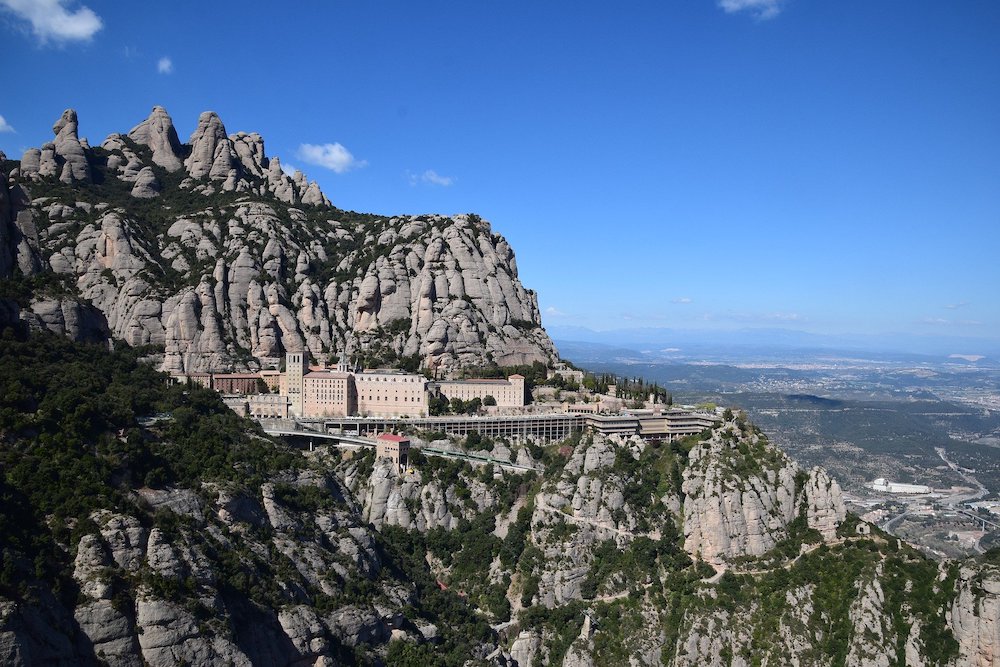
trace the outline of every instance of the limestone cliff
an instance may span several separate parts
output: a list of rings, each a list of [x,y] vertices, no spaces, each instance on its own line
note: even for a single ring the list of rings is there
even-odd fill
[[[405,357],[421,365],[445,369],[490,363],[509,365],[553,360],[555,349],[541,326],[536,294],[521,285],[512,248],[477,215],[384,217],[339,211],[300,171],[289,177],[276,157],[267,157],[260,134],[229,133],[213,112],[203,113],[187,144],[181,144],[170,117],[162,107],[155,107],[149,117],[126,134],[112,134],[96,149],[79,141],[77,113],[68,109],[54,127],[55,142],[27,152],[11,169],[0,196],[0,276],[47,276],[83,307],[91,304],[106,321],[106,334],[133,344],[165,345],[164,369],[176,372],[251,366],[273,361],[288,351],[309,350],[318,360],[345,354],[391,364]],[[42,292],[33,311],[65,310]],[[62,328],[79,340],[91,335],[69,326]],[[33,321],[45,326],[53,318],[35,317]]]
[[[731,558],[763,555],[788,536],[788,526],[798,516],[804,517],[808,527],[817,530],[824,541],[832,540],[846,513],[839,485],[821,469],[803,470],[761,434],[740,432],[746,425],[734,420],[713,432],[712,438],[695,446],[690,453],[683,484],[685,548],[690,554],[716,566]]]

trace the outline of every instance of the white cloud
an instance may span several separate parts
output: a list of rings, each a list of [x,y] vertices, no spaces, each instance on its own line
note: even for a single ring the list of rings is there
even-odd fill
[[[31,23],[33,33],[43,43],[53,40],[58,42],[81,41],[90,40],[103,26],[102,20],[88,7],[82,6],[78,9],[72,10],[68,8],[74,4],[72,0],[0,0],[0,7],[4,7],[19,17]]]
[[[407,170],[406,175],[410,185],[415,186],[420,183],[448,187],[454,184],[457,179],[453,177],[440,175],[434,170],[429,169],[420,174],[413,173]]]
[[[281,170],[289,177],[293,177],[297,171],[301,171],[296,167],[289,163],[280,163]]]
[[[442,176],[438,174],[433,170],[427,170],[420,176],[423,182],[435,185],[446,187],[450,186],[454,183],[455,179],[449,176]]]
[[[746,11],[752,14],[758,19],[765,20],[776,17],[780,12],[783,4],[782,0],[718,0],[718,6],[728,13],[734,13]]]
[[[982,322],[978,320],[965,319],[957,320],[953,320],[937,317],[924,317],[919,323],[938,326],[951,326],[955,325],[960,326],[983,326]]]
[[[356,168],[361,168],[367,165],[367,160],[357,160],[341,143],[328,143],[323,145],[301,144],[296,154],[299,159],[309,164],[320,166],[341,174]]]
[[[951,310],[955,310],[963,307],[969,304],[967,302],[964,301],[945,305],[944,308]]]
[[[5,119],[1,114],[0,116],[0,133],[5,132],[9,132],[13,133],[15,130]]]
[[[164,56],[159,59],[157,65],[157,71],[161,74],[169,74],[173,72],[173,64],[171,58]]]
[[[672,303],[679,304],[689,304],[693,302],[692,298],[686,297],[679,297],[671,300]]]
[[[544,311],[546,315],[554,317],[562,317],[567,315],[566,313],[553,306],[549,306]]]

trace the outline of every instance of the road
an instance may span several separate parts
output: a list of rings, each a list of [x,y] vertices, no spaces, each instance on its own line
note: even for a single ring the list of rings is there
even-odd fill
[[[936,447],[935,450],[944,463],[965,481],[979,490],[974,494],[959,494],[943,499],[943,502],[950,505],[956,505],[976,500],[989,494],[989,490],[984,486],[974,477],[969,474],[966,469],[962,468],[946,457],[946,450],[942,447]]]
[[[311,444],[314,439],[329,446],[352,448],[374,448],[376,443],[374,439],[353,435],[305,430],[295,423],[287,420],[281,422],[260,420],[265,432],[275,437],[296,437],[309,439]],[[413,447],[427,455],[458,459],[481,465],[492,464],[497,467],[518,472],[539,471],[544,469],[540,466],[526,466],[495,458],[479,452],[472,453],[455,450],[416,445]]]
[[[538,510],[548,513],[558,514],[568,523],[589,525],[599,530],[603,530],[627,537],[632,538],[642,536],[647,537],[652,540],[657,541],[661,538],[661,533],[657,530],[646,532],[635,532],[620,528],[595,519],[584,517],[577,517],[573,515],[567,514],[561,509],[550,506],[545,501],[543,493],[539,493],[535,498],[535,505]]]
[[[972,493],[958,493],[941,499],[941,503],[948,506],[954,511],[978,522],[988,523],[992,526],[997,526],[992,522],[981,518],[975,514],[959,507],[966,503],[977,500],[989,494],[989,490],[976,479],[967,469],[963,468],[948,458],[945,448],[936,446],[935,450],[941,460],[967,484],[978,490]],[[887,532],[895,535],[895,528],[912,513],[905,511],[883,524],[882,528]],[[979,540],[973,547],[975,551],[982,553],[983,549]],[[929,549],[940,556],[945,556],[936,550]]]

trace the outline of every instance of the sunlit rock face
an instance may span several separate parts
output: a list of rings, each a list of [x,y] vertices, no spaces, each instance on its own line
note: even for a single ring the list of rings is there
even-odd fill
[[[108,335],[135,344],[164,344],[163,369],[174,372],[257,366],[291,351],[307,350],[318,360],[344,355],[398,361],[402,356],[439,370],[491,363],[510,365],[554,360],[556,351],[541,325],[537,297],[520,283],[512,248],[476,215],[384,217],[345,213],[332,207],[317,185],[298,172],[289,177],[265,151],[259,134],[229,133],[215,112],[202,113],[188,143],[181,144],[167,110],[155,106],[147,119],[125,134],[112,134],[95,150],[79,140],[77,113],[68,109],[54,126],[55,142],[26,152],[11,176],[11,190],[0,191],[0,273],[56,273],[76,301],[98,311]],[[66,308],[44,295],[32,316],[34,323],[81,339],[92,337],[93,326],[80,331],[53,313]],[[81,183],[96,184],[84,193],[74,190]]]

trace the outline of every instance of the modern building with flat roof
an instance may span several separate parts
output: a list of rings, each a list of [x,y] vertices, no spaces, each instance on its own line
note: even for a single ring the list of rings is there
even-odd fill
[[[407,417],[424,417],[428,416],[427,381],[422,375],[393,370],[377,369],[351,374],[357,394],[357,405],[355,413],[364,416]]]
[[[525,379],[523,375],[515,374],[505,379],[501,378],[489,379],[445,380],[435,382],[433,386],[443,396],[449,400],[456,399],[467,401],[477,398],[485,402],[487,395],[495,399],[497,407],[522,407],[526,404]]]
[[[312,371],[304,375],[302,379],[302,416],[348,416],[356,413],[357,400],[350,374],[342,371],[327,371]]]
[[[234,394],[247,395],[260,393],[261,385],[261,378],[259,374],[255,373],[217,373],[212,375],[211,384],[212,388],[223,394]]]

